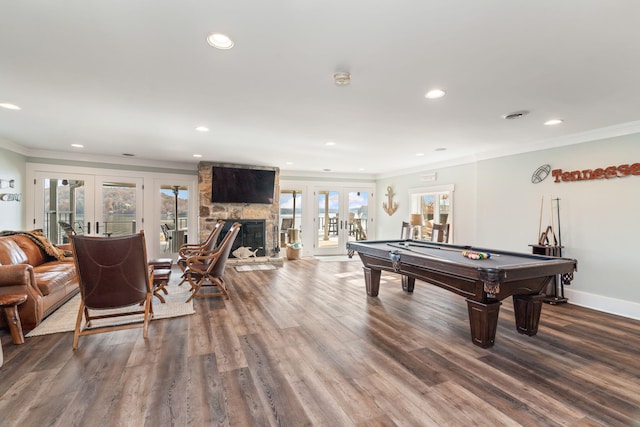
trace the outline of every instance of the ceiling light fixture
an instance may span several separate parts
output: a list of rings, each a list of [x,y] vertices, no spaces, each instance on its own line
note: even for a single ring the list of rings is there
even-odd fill
[[[545,122],[544,121],[544,125],[550,126],[559,124],[563,122],[563,120],[561,119],[551,119]]]
[[[348,72],[335,72],[333,76],[335,84],[339,86],[342,86],[349,85],[351,81],[351,74]]]
[[[435,99],[442,98],[447,93],[443,90],[439,89],[435,89],[428,91],[424,96],[428,99]]]
[[[200,158],[203,156],[200,154],[193,154],[193,157],[196,158]]]
[[[196,131],[203,132],[209,132],[209,128],[208,128],[204,126],[199,126],[195,128]]]
[[[84,145],[76,143],[72,144],[70,144],[72,147],[77,148],[84,148]]]
[[[218,49],[226,50],[230,49],[234,46],[234,42],[227,36],[223,34],[219,33],[212,33],[207,36],[207,40],[208,44]]]
[[[336,144],[336,142],[330,141],[329,141],[324,144],[327,146],[335,146]]]
[[[11,110],[21,110],[21,107],[11,103],[0,103],[0,107],[3,108]]]
[[[420,157],[424,156],[424,153],[423,153],[419,152],[421,153],[416,153],[415,155],[416,157]]]

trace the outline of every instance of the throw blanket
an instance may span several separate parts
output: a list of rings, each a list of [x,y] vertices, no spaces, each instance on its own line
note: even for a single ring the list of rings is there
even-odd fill
[[[34,230],[30,231],[4,231],[0,232],[0,236],[21,235],[25,236],[32,240],[35,244],[43,250],[45,254],[60,261],[72,261],[73,259],[71,251],[61,249],[52,244],[48,238],[39,230]]]

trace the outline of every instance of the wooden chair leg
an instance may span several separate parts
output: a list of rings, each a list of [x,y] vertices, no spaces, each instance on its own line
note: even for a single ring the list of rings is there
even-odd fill
[[[78,348],[78,344],[81,324],[82,322],[82,318],[85,311],[84,303],[81,298],[80,305],[78,312],[76,324],[74,332],[73,345],[72,347],[74,351]]]

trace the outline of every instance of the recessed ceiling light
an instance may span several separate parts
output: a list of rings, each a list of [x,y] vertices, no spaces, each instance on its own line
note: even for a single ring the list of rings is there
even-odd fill
[[[286,165],[293,165],[293,162],[289,161],[288,162],[287,160]]]
[[[193,157],[196,158],[200,158],[203,156],[200,154],[193,154]]]
[[[3,108],[11,110],[21,110],[21,107],[11,103],[0,103],[0,107]]]
[[[324,145],[329,146],[335,146],[336,144],[336,142],[330,141],[329,141]]]
[[[442,97],[447,93],[443,90],[439,89],[435,89],[428,91],[425,95],[426,98],[431,99],[437,99]]]
[[[234,42],[227,36],[223,34],[219,33],[212,33],[207,36],[207,42],[212,46],[216,48],[225,50],[230,49],[234,46]]]
[[[416,153],[416,155],[415,153],[416,157],[420,157],[424,156],[424,153]]]
[[[75,143],[70,145],[73,147],[76,148],[84,148],[84,145]]]
[[[563,120],[559,119],[551,119],[545,122],[544,121],[544,125],[549,125],[547,126],[555,125],[559,124],[563,122]]]
[[[209,130],[210,129],[204,126],[199,126],[195,128],[196,131],[203,132],[208,132]]]

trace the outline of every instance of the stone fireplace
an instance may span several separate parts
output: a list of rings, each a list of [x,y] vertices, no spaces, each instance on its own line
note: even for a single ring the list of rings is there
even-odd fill
[[[226,230],[236,221],[244,224],[237,238],[232,251],[239,246],[252,247],[252,252],[259,247],[254,247],[260,233],[256,227],[260,228],[264,242],[263,247],[255,256],[278,257],[274,250],[278,244],[277,235],[277,230],[279,214],[279,168],[266,168],[258,166],[216,163],[210,162],[200,162],[198,168],[199,190],[199,241],[203,241],[209,234],[218,220],[223,220],[227,222],[221,234],[223,236]],[[212,167],[217,166],[266,169],[275,170],[276,172],[274,199],[272,204],[226,203],[215,203],[211,201],[212,181]],[[243,228],[246,234],[243,236]]]

